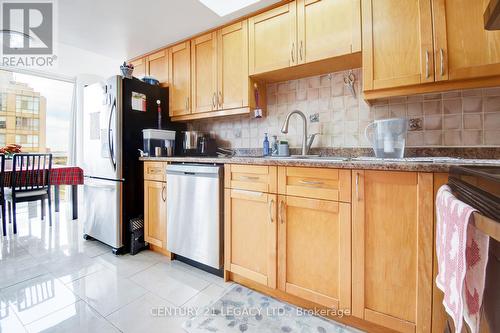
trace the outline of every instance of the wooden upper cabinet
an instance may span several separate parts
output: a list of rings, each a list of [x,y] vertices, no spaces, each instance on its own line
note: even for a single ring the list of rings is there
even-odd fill
[[[248,22],[245,20],[219,30],[218,35],[218,82],[217,103],[219,109],[228,109],[246,107],[249,105],[249,89],[248,66]]]
[[[191,72],[190,41],[187,41],[169,48],[168,56],[169,70],[169,81],[170,85],[169,94],[170,101],[169,105],[170,109],[170,116],[177,116],[189,114],[191,113]]]
[[[225,189],[225,269],[229,271],[271,288],[276,288],[277,242],[276,195],[267,193],[233,189]]]
[[[431,332],[431,318],[433,235],[433,175],[429,173],[374,171],[362,171],[354,170],[352,185],[352,278],[352,312],[355,316],[399,332],[417,333]]]
[[[261,73],[284,68],[298,64],[297,54],[296,9],[296,2],[293,1],[282,6],[270,10],[248,19],[249,36],[249,75]]]
[[[351,309],[351,204],[290,196],[280,196],[278,206],[278,259],[278,285],[279,289],[288,293],[330,308],[343,309]]]
[[[143,57],[130,62],[134,67],[134,69],[132,75],[137,78],[140,79],[147,75],[147,58]]]
[[[163,249],[166,249],[166,243],[167,227],[166,222],[167,218],[166,213],[167,213],[166,202],[167,196],[166,183],[155,181],[144,181],[144,201],[145,228],[144,232],[145,240],[150,243]]]
[[[430,0],[362,0],[363,42],[363,72],[364,90],[371,90],[412,85],[434,81],[434,75],[431,6]]]
[[[361,21],[360,0],[297,0],[298,58],[298,64],[310,62],[361,51]]]
[[[217,109],[217,33],[213,32],[196,38],[191,41],[191,62],[192,84],[192,112],[195,113],[212,111]]]
[[[500,75],[500,31],[489,31],[484,29],[484,20],[483,15],[490,0],[432,0],[435,37],[436,80],[450,80],[465,79],[489,76]]]
[[[162,50],[148,56],[147,58],[148,70],[148,74],[156,79],[161,83],[168,83],[168,50]]]

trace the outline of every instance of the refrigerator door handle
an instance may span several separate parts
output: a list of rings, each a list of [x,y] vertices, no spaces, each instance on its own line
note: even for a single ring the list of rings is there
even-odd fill
[[[114,171],[116,171],[116,161],[114,157],[114,145],[112,131],[111,125],[112,121],[112,117],[114,112],[116,109],[116,98],[115,98],[111,107],[110,112],[108,123],[108,145],[110,157],[110,161],[112,165]]]

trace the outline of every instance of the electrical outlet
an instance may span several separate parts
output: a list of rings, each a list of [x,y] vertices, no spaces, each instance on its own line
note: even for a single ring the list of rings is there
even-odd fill
[[[315,123],[319,122],[319,113],[316,113],[311,115],[310,114],[309,119],[311,123]]]
[[[421,131],[422,129],[422,118],[411,118],[410,120],[409,118],[408,129],[410,131]]]

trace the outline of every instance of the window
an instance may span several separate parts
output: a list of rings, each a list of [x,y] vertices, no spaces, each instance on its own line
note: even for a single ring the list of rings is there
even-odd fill
[[[20,145],[25,146],[27,141],[27,137],[28,136],[24,135],[17,134],[15,137],[15,141],[16,141],[15,143]]]
[[[39,97],[36,97],[24,95],[16,95],[16,112],[19,113],[30,113],[39,114]]]
[[[4,116],[0,116],[0,129],[6,129],[7,118]]]
[[[4,134],[0,134],[0,146],[2,146],[2,147],[6,145],[6,135]]]
[[[6,112],[7,110],[7,94],[5,93],[0,93],[0,111],[2,112]]]
[[[33,113],[35,114],[39,114],[39,97],[34,97],[33,100]]]
[[[70,82],[8,71],[0,70],[0,108],[2,108],[5,100],[12,101],[12,105],[5,108],[7,113],[6,118],[10,118],[5,123],[6,140],[10,143],[21,144],[23,152],[53,152],[55,164],[65,164],[67,160],[73,92],[74,84]],[[2,132],[2,124],[0,119],[0,132]],[[4,99],[2,92],[6,95]]]
[[[39,119],[24,117],[18,117],[20,116],[16,117],[16,127],[17,129],[26,130],[38,130],[39,124]]]

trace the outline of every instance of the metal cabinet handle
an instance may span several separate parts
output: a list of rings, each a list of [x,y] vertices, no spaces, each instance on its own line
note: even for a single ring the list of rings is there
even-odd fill
[[[223,98],[221,90],[220,92],[219,90],[218,95],[217,102],[218,100],[219,109],[223,109]]]
[[[429,64],[429,52],[427,49],[425,53],[426,69],[426,78],[428,79],[430,77]]]
[[[269,215],[270,223],[273,223],[274,222],[273,217],[272,209],[274,204],[274,199],[271,199],[269,203]]]
[[[162,170],[160,169],[148,169],[148,173],[151,174],[157,174],[162,173]]]
[[[284,204],[283,200],[280,200],[279,207],[279,215],[280,223],[282,224],[284,223],[283,214],[283,208]]]
[[[185,110],[188,111],[189,109],[189,97],[186,97],[185,102]]]
[[[359,173],[356,173],[355,183],[356,189],[356,198],[359,202]]]
[[[165,194],[166,190],[166,186],[163,186],[161,194],[161,199],[162,197],[163,202],[166,202],[166,192]]]
[[[212,109],[216,109],[216,92],[214,92],[212,98]]]
[[[241,176],[241,179],[246,180],[259,180],[259,177],[251,176]]]
[[[300,59],[302,62],[303,58],[303,41],[300,41],[300,46],[299,53]]]
[[[444,76],[444,51],[441,47],[440,52],[440,75],[443,76]]]
[[[318,181],[311,181],[299,180],[299,183],[307,185],[320,185],[324,184],[324,182]]]
[[[295,46],[293,42],[292,44],[291,53],[291,58],[293,64],[295,61],[294,54]]]

